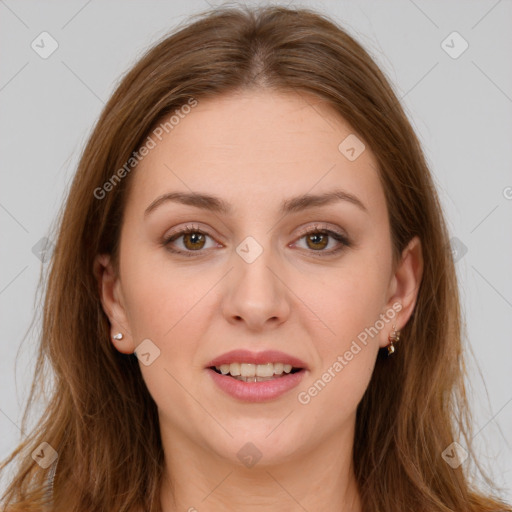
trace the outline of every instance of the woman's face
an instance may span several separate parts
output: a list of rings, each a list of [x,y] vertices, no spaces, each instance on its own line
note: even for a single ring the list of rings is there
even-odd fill
[[[246,455],[262,456],[266,463],[289,460],[297,453],[305,455],[325,441],[349,448],[357,407],[369,383],[379,347],[385,347],[394,323],[402,328],[414,306],[418,266],[412,254],[394,270],[387,209],[374,155],[355,138],[354,130],[319,99],[310,95],[249,91],[242,94],[202,100],[165,133],[133,173],[121,234],[119,276],[104,280],[104,300],[115,332],[122,331],[125,340],[114,342],[119,351],[130,353],[137,349],[144,381],[158,406],[162,435],[179,440],[218,458],[244,464]],[[257,355],[264,351],[279,351],[285,354],[268,356],[270,363],[286,363],[289,357],[302,372],[264,382],[242,382],[230,376],[221,376],[209,367],[212,361],[233,350],[244,350]],[[193,202],[161,198],[170,194],[197,195]],[[237,355],[233,363],[251,363],[250,355]],[[264,367],[280,373],[282,365]],[[178,234],[188,228],[192,233]],[[228,367],[236,373],[237,365]]]

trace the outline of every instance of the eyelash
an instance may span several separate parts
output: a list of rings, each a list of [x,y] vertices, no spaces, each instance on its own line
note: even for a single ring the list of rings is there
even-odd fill
[[[317,251],[312,250],[310,251],[314,256],[325,257],[337,254],[344,249],[351,246],[351,243],[346,236],[338,232],[328,229],[322,229],[317,228],[305,230],[299,237],[297,241],[307,236],[318,234],[327,235],[334,239],[341,244],[338,248],[328,251],[321,250]],[[187,227],[168,236],[162,240],[162,245],[169,251],[173,253],[183,255],[187,257],[192,257],[200,255],[205,250],[201,249],[196,251],[187,250],[189,251],[178,250],[171,248],[171,242],[176,240],[187,234],[194,233],[205,235],[212,238],[208,233],[193,227]]]

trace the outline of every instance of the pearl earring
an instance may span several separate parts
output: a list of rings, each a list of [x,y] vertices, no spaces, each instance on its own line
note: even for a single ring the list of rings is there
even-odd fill
[[[114,341],[115,340],[122,340],[123,338],[123,334],[120,332],[113,336]]]

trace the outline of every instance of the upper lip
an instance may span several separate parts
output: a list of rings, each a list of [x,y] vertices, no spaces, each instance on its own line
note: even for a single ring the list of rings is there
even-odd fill
[[[258,364],[275,363],[291,364],[295,368],[307,369],[306,363],[295,357],[280,351],[272,350],[267,350],[259,352],[253,352],[242,349],[238,349],[225,353],[217,357],[208,363],[206,367],[212,367],[219,366],[223,364],[230,364],[235,362],[242,363]]]

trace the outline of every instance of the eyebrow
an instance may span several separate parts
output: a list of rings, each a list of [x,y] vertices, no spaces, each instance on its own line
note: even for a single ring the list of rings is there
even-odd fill
[[[146,216],[163,204],[169,202],[174,202],[199,208],[221,214],[228,215],[232,214],[233,210],[232,205],[226,201],[213,195],[193,192],[170,192],[158,197],[149,205],[145,211],[144,216]],[[280,210],[280,214],[287,214],[303,210],[309,208],[327,205],[340,201],[346,201],[356,206],[363,211],[368,213],[366,206],[356,196],[341,189],[338,189],[321,194],[305,194],[284,200],[281,204]]]

